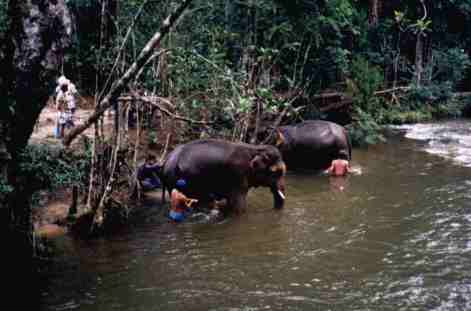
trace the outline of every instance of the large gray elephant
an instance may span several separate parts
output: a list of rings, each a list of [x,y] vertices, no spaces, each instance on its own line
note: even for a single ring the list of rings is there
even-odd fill
[[[178,181],[177,172],[177,168],[178,158],[182,149],[184,145],[178,145],[167,155],[164,161],[161,172],[159,176],[162,182],[162,202],[165,202],[165,195],[167,190],[170,194],[172,190],[175,186],[177,179]]]
[[[313,169],[318,170],[328,168],[333,159],[342,158],[342,159],[351,160],[351,146],[349,137],[344,127],[333,122],[318,120],[311,120],[290,126],[281,126],[276,129],[276,137],[275,144],[281,152],[288,169]]]
[[[270,145],[253,145],[242,143],[235,143],[223,140],[209,139],[207,140],[198,140],[179,146],[169,154],[163,166],[161,179],[164,185],[163,193],[166,188],[169,192],[174,188],[177,179],[182,178],[188,183],[184,193],[189,197],[209,202],[215,197],[227,199],[227,211],[243,212],[247,207],[246,197],[250,188],[261,186],[270,188],[274,198],[274,208],[283,208],[285,198],[284,189],[284,179],[286,168],[278,149]]]

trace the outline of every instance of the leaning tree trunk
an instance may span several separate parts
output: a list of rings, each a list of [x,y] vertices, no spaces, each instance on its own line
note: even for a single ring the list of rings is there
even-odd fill
[[[368,23],[369,27],[375,27],[378,23],[380,11],[380,6],[381,4],[379,0],[369,0],[368,15]]]
[[[423,32],[419,31],[416,38],[415,57],[415,83],[416,87],[420,87],[421,86],[423,70]]]
[[[2,101],[0,110],[0,172],[1,184],[8,185],[8,192],[0,203],[0,236],[6,238],[7,244],[1,246],[9,251],[3,253],[2,258],[8,257],[10,265],[6,268],[25,276],[31,271],[31,259],[33,254],[32,243],[32,226],[30,201],[31,195],[30,182],[19,174],[19,159],[21,152],[26,146],[35,124],[52,91],[58,74],[57,70],[62,58],[64,48],[68,45],[72,30],[72,25],[70,16],[64,0],[9,0],[8,7],[9,31],[0,48],[0,59],[2,71],[0,75],[0,94]],[[19,271],[13,268],[20,267]]]

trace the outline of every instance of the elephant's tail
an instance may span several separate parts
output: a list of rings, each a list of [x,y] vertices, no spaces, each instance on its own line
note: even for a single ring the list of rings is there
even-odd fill
[[[164,182],[162,182],[162,193],[161,202],[164,203],[165,203],[165,198],[166,186]]]
[[[349,161],[353,160],[352,159],[352,144],[350,136],[346,130],[345,129],[345,134],[347,139],[348,149],[349,157]]]

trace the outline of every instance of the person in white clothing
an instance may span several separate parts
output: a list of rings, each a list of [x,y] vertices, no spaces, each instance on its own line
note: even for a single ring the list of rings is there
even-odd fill
[[[73,125],[73,116],[76,110],[76,102],[77,90],[75,85],[68,79],[64,76],[61,76],[57,81],[58,84],[56,88],[56,103],[59,98],[66,101],[66,108],[71,118],[71,122]]]
[[[55,94],[56,96],[56,108],[58,113],[57,116],[57,136],[61,138],[64,136],[65,127],[73,126],[74,122],[74,116],[76,109],[76,98],[77,90],[74,84],[68,79],[64,76],[60,76],[57,81],[58,85],[57,85]]]

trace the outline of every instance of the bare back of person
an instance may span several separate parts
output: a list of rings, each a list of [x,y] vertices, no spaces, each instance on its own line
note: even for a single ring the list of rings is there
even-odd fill
[[[328,168],[327,173],[328,173],[332,176],[346,176],[351,170],[350,171],[350,166],[348,161],[343,159],[337,159],[332,161],[331,166]]]

